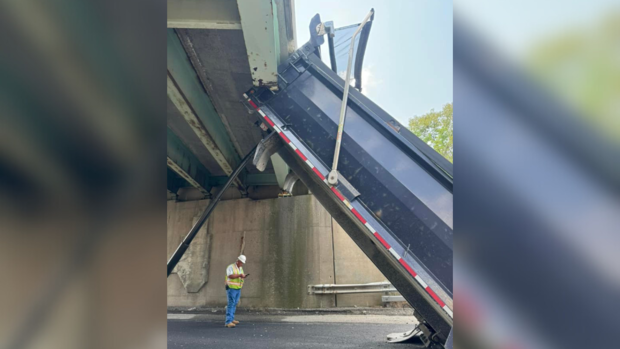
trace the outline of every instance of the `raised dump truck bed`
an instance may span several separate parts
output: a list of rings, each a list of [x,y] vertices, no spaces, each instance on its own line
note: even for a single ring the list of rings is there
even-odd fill
[[[326,179],[332,164],[344,87],[344,81],[326,66],[316,54],[315,44],[311,41],[295,52],[279,69],[279,91],[257,88],[249,91],[243,96],[250,107],[257,112],[263,122],[287,144],[278,151],[284,160],[363,251],[414,308],[414,314],[426,327],[427,333],[438,343],[444,343],[453,325],[453,307],[452,258],[453,254],[452,193],[452,165],[390,116],[377,105],[356,90],[350,90],[338,167],[340,182],[335,186],[330,186]]]

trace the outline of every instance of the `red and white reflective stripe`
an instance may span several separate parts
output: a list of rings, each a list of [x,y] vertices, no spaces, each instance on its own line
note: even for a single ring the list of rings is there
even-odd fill
[[[398,261],[414,278],[451,318],[453,318],[453,312],[437,295],[420,277],[411,267],[381,236],[363,217],[340,192],[337,188],[328,185],[326,178],[289,139],[282,131],[255,103],[245,94],[243,96],[247,99],[248,103],[254,107],[265,120],[280,136],[314,172],[325,184],[329,186],[332,191],[358,219]]]

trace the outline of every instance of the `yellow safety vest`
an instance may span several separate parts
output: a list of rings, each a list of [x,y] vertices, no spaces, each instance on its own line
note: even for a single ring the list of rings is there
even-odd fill
[[[243,285],[244,281],[242,278],[238,278],[232,279],[228,278],[228,275],[226,275],[226,284],[229,288],[234,289],[241,289]],[[233,274],[243,274],[243,268],[237,268],[236,264],[234,263],[232,264],[233,270]]]

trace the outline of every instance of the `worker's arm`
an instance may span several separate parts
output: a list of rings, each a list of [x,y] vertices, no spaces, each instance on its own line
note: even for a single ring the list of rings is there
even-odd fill
[[[234,273],[235,270],[232,265],[227,268],[227,278],[232,279],[241,278],[245,277],[245,274],[241,273]]]

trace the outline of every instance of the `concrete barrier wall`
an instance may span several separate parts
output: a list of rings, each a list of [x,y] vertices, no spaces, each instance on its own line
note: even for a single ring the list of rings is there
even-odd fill
[[[345,295],[307,295],[308,284],[378,282],[386,279],[366,257],[311,194],[294,197],[262,200],[240,199],[221,201],[172,275],[168,279],[168,307],[217,307],[226,305],[225,280],[225,268],[234,262],[240,250],[242,236],[245,241],[245,251],[248,261],[243,271],[250,274],[243,288],[240,307],[256,308],[327,308],[338,306],[372,306],[381,304],[381,294]],[[207,205],[209,200],[186,202],[168,202],[168,259]]]
[[[382,273],[373,265],[365,254],[359,249],[355,243],[343,229],[332,218],[333,224],[336,284],[354,284],[375,282],[387,280]],[[381,293],[373,294],[338,294],[336,302],[338,307],[369,306],[375,306],[382,305],[381,297]]]

